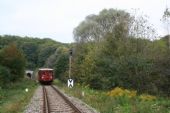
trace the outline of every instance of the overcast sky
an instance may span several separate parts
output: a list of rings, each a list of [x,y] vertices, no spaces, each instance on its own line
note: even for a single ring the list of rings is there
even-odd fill
[[[102,9],[107,8],[105,9],[112,8],[123,9],[128,11],[132,8],[139,8],[141,12],[149,16],[149,22],[154,25],[157,31],[158,35],[164,35],[165,33],[162,23],[160,21],[161,18],[165,9],[166,4],[166,0],[0,0],[0,35],[9,34],[7,35],[12,35],[27,36],[43,38],[51,38],[57,41],[69,43],[74,41],[73,36],[73,29],[82,21],[83,21],[86,16],[92,14],[98,14]],[[167,0],[168,7],[170,7],[170,0]]]

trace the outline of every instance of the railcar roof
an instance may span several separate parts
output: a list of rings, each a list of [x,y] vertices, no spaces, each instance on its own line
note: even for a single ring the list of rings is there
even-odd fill
[[[39,68],[39,70],[51,70],[52,71],[54,69],[48,68]]]

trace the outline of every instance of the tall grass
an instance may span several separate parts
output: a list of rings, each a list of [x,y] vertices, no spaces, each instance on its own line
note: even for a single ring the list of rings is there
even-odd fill
[[[82,86],[78,84],[77,84],[72,88],[67,88],[67,83],[63,84],[59,81],[57,80],[53,83],[55,84],[59,87],[65,92],[80,99],[97,110],[98,111],[102,113],[170,113],[170,100],[167,98],[165,98],[157,97],[145,94],[143,95],[139,95],[135,94],[135,91],[131,91],[126,89],[123,90],[118,93],[118,91],[114,92],[113,90],[108,92],[109,91],[102,91],[90,89],[88,86]],[[116,94],[113,94],[114,96],[108,94],[111,93],[117,93],[117,97]],[[124,93],[125,94],[120,94],[120,93]]]
[[[33,94],[36,87],[37,86],[35,82],[34,81],[26,80],[28,79],[24,79],[14,84],[6,89],[0,89],[0,113],[18,113],[23,112],[24,108],[28,103]],[[26,88],[28,88],[28,92],[25,91]]]

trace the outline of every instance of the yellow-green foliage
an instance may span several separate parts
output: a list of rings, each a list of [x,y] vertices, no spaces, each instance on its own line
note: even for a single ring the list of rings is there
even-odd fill
[[[154,100],[156,99],[156,96],[154,96],[146,94],[143,94],[138,97],[143,101],[147,101]]]
[[[117,87],[115,88],[109,92],[107,94],[112,97],[126,96],[130,98],[135,97],[137,92],[138,91],[133,90],[129,90]]]
[[[112,97],[117,97],[126,96],[130,98],[138,96],[137,95],[137,91],[135,90],[131,90],[125,89],[118,87],[117,87],[113,89],[106,94]],[[138,97],[143,101],[149,101],[157,99],[156,98],[156,96],[154,96],[147,94],[142,94]]]
[[[70,89],[64,84],[66,83],[62,83],[59,81],[55,80],[54,84],[55,84],[61,88],[65,92],[75,97],[80,99],[86,103],[94,108],[101,113],[170,113],[170,107],[169,109],[170,104],[169,100],[164,98],[159,98],[154,101],[141,101],[141,99],[135,94],[138,92],[135,93],[126,89],[120,88],[116,88],[106,94],[106,92],[105,91],[90,89],[87,84],[87,86],[82,86],[82,85],[78,83],[72,88],[74,89]],[[117,92],[117,95],[123,95],[123,93],[133,94],[135,96],[132,98],[130,98],[126,96],[122,96],[114,97],[110,96],[114,91]],[[82,92],[84,92],[84,96],[83,97]]]

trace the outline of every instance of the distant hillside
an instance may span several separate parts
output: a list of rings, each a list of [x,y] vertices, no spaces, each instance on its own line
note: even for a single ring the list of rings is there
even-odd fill
[[[3,35],[5,36],[0,36],[0,49],[4,48],[6,46],[11,43],[15,43],[16,44],[18,48],[22,50],[25,57],[27,59],[26,68],[31,69],[33,69],[37,67],[42,67],[44,66],[46,61],[51,55],[56,54],[57,50],[60,48],[67,48],[71,45],[67,44],[61,43],[53,40],[49,38],[42,39],[30,37],[24,37],[8,35]]]

